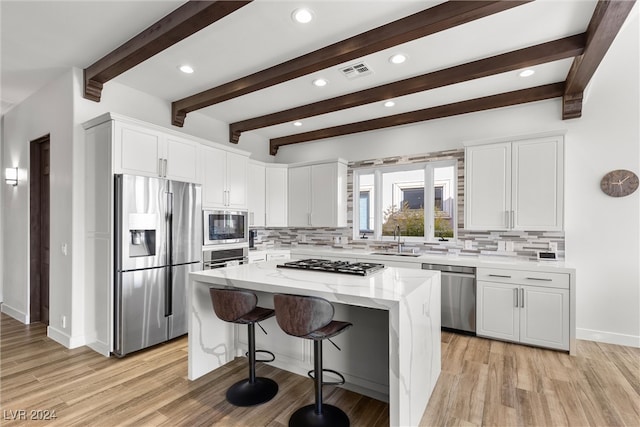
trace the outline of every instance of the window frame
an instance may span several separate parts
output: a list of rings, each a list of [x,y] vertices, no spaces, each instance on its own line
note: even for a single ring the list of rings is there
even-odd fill
[[[458,186],[458,161],[454,159],[443,159],[417,163],[409,163],[400,165],[384,166],[373,166],[354,169],[353,174],[353,200],[359,203],[353,203],[353,240],[361,240],[366,234],[367,238],[379,241],[393,241],[393,236],[382,236],[382,229],[382,178],[384,173],[417,170],[422,169],[424,174],[424,194],[425,206],[424,223],[425,236],[419,237],[402,236],[403,240],[409,242],[432,242],[439,241],[435,234],[434,224],[435,214],[434,207],[435,203],[433,191],[426,190],[433,188],[435,183],[434,172],[436,168],[451,166],[454,167],[451,191],[454,201],[451,211],[453,226],[453,236],[446,241],[456,241],[458,234],[458,214],[457,210]],[[374,201],[372,208],[374,213],[373,233],[360,231],[360,175],[373,174],[373,187],[368,190]]]

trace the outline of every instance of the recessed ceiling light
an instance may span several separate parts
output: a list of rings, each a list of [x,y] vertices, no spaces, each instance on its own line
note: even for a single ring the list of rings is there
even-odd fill
[[[393,101],[386,101],[384,104],[385,107],[391,107],[395,106],[395,102]]]
[[[298,121],[294,122],[293,121],[293,126],[299,127],[302,126],[302,122]]]
[[[303,8],[301,8],[293,11],[292,15],[292,19],[296,22],[306,24],[304,23],[309,23],[313,18],[313,14],[311,10]]]
[[[519,73],[519,76],[522,77],[528,77],[536,73],[535,72],[533,69],[528,69]]]
[[[407,60],[407,56],[405,54],[399,53],[394,55],[389,58],[389,61],[394,64],[400,64],[406,61]]]
[[[194,70],[191,66],[184,64],[186,65],[183,65],[179,66],[179,70],[183,72],[183,73],[190,74],[194,72]]]
[[[319,78],[315,80],[314,79],[313,83],[315,86],[320,87],[326,86],[328,83],[327,79]]]

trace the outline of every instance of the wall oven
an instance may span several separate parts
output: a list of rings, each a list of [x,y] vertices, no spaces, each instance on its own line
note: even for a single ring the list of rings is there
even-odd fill
[[[248,247],[236,247],[238,248],[222,249],[203,250],[203,270],[221,268],[235,265],[248,264]]]
[[[248,211],[210,210],[203,210],[203,243],[205,246],[210,245],[248,243]]]

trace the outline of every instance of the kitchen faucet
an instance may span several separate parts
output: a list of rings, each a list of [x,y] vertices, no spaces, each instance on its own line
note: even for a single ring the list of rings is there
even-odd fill
[[[396,240],[396,236],[398,242],[397,249],[398,253],[401,253],[402,252],[403,244],[401,240],[400,224],[397,224],[394,230],[394,240]]]

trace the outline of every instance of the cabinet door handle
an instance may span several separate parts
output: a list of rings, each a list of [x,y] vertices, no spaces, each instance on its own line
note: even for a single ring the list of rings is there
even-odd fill
[[[487,275],[490,277],[507,278],[511,278],[511,276],[507,275],[502,275],[492,274]]]
[[[158,176],[162,177],[163,175],[163,163],[162,158],[159,158],[158,161]]]
[[[163,159],[164,167],[164,175],[162,176],[166,177],[167,175],[167,159]]]
[[[520,307],[523,308],[524,308],[524,302],[525,304],[524,297],[524,289],[521,288],[520,291]]]
[[[506,228],[509,229],[510,227],[510,221],[509,212],[507,209],[505,212],[505,218]]]
[[[553,279],[547,278],[528,277],[527,277],[525,278],[528,280],[545,281],[549,281],[549,282],[553,281]]]
[[[510,214],[510,228],[515,228],[515,215],[513,209]]]
[[[513,289],[514,293],[514,306],[517,308],[519,306],[518,297],[518,289],[516,288]]]
[[[308,213],[308,225],[311,225],[312,224],[311,219],[311,213]]]

